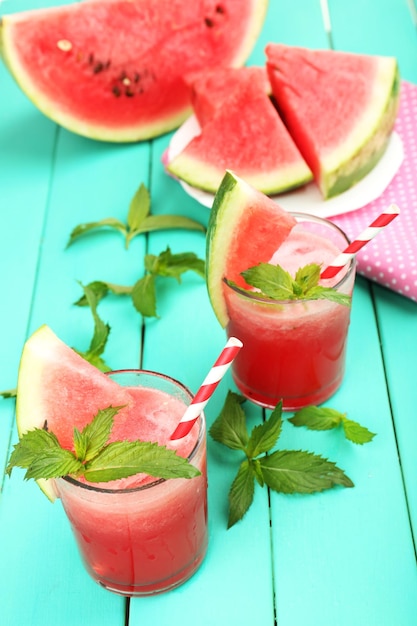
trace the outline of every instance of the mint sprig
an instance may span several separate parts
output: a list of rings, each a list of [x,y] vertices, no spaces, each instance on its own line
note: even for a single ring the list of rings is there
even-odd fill
[[[83,297],[90,308],[94,322],[94,329],[93,336],[90,342],[89,348],[85,351],[81,351],[73,348],[83,358],[103,372],[109,372],[111,369],[103,359],[102,355],[105,349],[110,332],[110,326],[101,319],[97,312],[97,307],[99,300],[94,289],[89,286],[85,286],[81,285],[84,293]]]
[[[10,476],[14,467],[26,468],[25,479],[49,479],[69,475],[75,478],[83,477],[91,483],[106,482],[128,477],[140,473],[145,473],[156,478],[191,478],[202,474],[199,470],[174,451],[156,443],[138,440],[134,441],[117,441],[108,443],[114,423],[114,417],[122,407],[111,406],[98,412],[91,422],[80,431],[74,427],[74,445],[72,450],[62,448],[55,434],[45,429],[36,428],[25,433],[14,447],[5,472]]]
[[[252,504],[256,482],[262,487],[266,485],[272,490],[287,494],[292,493],[309,494],[329,489],[335,486],[353,487],[353,483],[347,475],[332,462],[314,453],[298,450],[279,450],[271,453],[279,438],[282,428],[282,403],[278,404],[266,421],[254,427],[249,434],[246,425],[246,419],[242,404],[244,400],[240,395],[229,391],[222,410],[208,432],[214,440],[232,449],[243,452],[246,458],[241,462],[236,476],[232,483],[229,493],[229,506],[228,529],[241,520]]]
[[[166,250],[157,255],[149,254],[145,255],[145,275],[140,278],[131,286],[125,286],[103,281],[94,281],[85,286],[95,298],[96,304],[110,293],[119,296],[130,296],[137,312],[146,317],[158,317],[157,310],[156,280],[160,278],[174,278],[180,285],[182,274],[188,271],[192,271],[202,278],[205,278],[205,262],[193,253],[189,252],[173,254],[168,246]],[[74,304],[78,306],[91,305],[86,293]]]
[[[133,238],[141,234],[159,230],[174,229],[185,229],[190,230],[205,231],[205,227],[201,223],[186,217],[178,215],[150,215],[151,205],[150,195],[148,190],[142,182],[134,195],[130,203],[126,223],[114,217],[108,217],[97,221],[84,223],[77,225],[71,232],[67,247],[71,245],[82,236],[98,230],[114,230],[123,234],[125,238],[125,246],[127,249]]]
[[[16,398],[17,394],[17,390],[18,389],[14,388],[12,389],[11,389],[0,391],[0,396],[6,399]]]
[[[357,422],[347,418],[346,414],[331,408],[312,406],[308,406],[296,412],[293,417],[288,420],[297,427],[304,426],[311,430],[329,430],[342,426],[346,438],[356,444],[362,445],[369,442],[374,438],[375,434]]]
[[[321,267],[317,264],[309,264],[298,269],[294,278],[284,269],[280,266],[267,263],[261,263],[241,273],[247,284],[258,290],[256,294],[264,298],[274,300],[313,300],[324,299],[347,306],[351,305],[351,297],[337,291],[333,288],[319,285]],[[238,289],[254,295],[253,291],[238,287]],[[233,281],[225,280],[230,286],[237,287]]]

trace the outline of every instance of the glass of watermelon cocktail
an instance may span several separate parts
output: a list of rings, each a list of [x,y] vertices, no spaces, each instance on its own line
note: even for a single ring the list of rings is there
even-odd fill
[[[202,474],[190,480],[184,478],[168,479],[156,479],[142,473],[120,480],[92,485],[68,477],[56,479],[58,494],[72,526],[86,569],[95,581],[108,590],[126,596],[154,595],[182,584],[196,571],[204,557],[207,545],[207,491],[205,419],[203,412],[188,436],[178,441],[169,441],[171,435],[192,398],[191,392],[179,382],[162,374],[140,370],[124,370],[110,373],[110,377],[120,385],[127,387],[134,402],[134,409],[126,422],[124,438],[130,440],[158,441],[159,445],[167,445],[189,460]]]
[[[351,307],[324,299],[312,300],[299,300],[267,301],[258,295],[225,282],[224,293],[228,315],[227,334],[241,338],[243,347],[232,366],[233,377],[238,388],[244,396],[263,407],[273,408],[282,400],[284,410],[297,410],[308,405],[315,405],[326,401],[340,386],[344,373],[347,338]],[[270,264],[278,264],[294,276],[298,269],[312,263],[327,267],[349,242],[344,232],[330,221],[309,215],[291,213],[298,222],[270,260]],[[352,294],[355,277],[355,261],[351,260],[347,267],[333,279],[320,281],[321,285],[335,289],[339,293]]]

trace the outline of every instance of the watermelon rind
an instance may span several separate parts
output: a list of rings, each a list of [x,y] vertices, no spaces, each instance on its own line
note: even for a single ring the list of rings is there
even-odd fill
[[[45,362],[37,356],[38,350],[43,348],[47,354],[55,342],[54,335],[45,324],[34,332],[24,345],[19,366],[16,405],[16,421],[19,437],[35,428],[42,428],[45,421],[45,416],[37,397],[38,390],[42,388],[42,381]],[[37,484],[50,501],[54,502],[58,495],[54,480],[37,479]]]
[[[375,166],[384,154],[393,129],[399,106],[400,84],[400,77],[397,64],[395,59],[380,59],[374,93],[368,108],[361,119],[351,133],[338,148],[331,153],[324,159],[321,179],[319,184],[323,195],[326,199],[333,197],[347,190],[365,177]],[[374,115],[375,109],[380,111],[379,117]]]
[[[79,3],[4,15],[0,21],[0,53],[7,67],[22,90],[43,114],[70,131],[95,140],[114,142],[130,142],[150,139],[175,129],[191,114],[191,108],[185,85],[180,86],[182,72],[222,63],[229,66],[242,66],[255,45],[266,15],[268,0],[224,0],[228,9],[227,26],[236,23],[240,37],[234,38],[222,60],[217,49],[212,59],[209,45],[203,50],[187,52],[189,30],[187,25],[177,28],[175,20],[177,16],[192,9],[189,28],[193,28],[197,5],[179,0],[175,2],[150,2],[146,0],[107,0],[103,2]],[[116,98],[112,93],[114,80],[129,80],[120,78],[123,59],[118,59],[103,70],[80,70],[79,54],[87,58],[89,49],[105,55],[112,49],[124,50],[126,64],[141,67],[142,61],[152,77],[146,104],[143,96],[130,93]],[[62,14],[70,25],[69,32],[78,40],[72,51],[71,35],[46,31],[49,16],[55,19]],[[144,27],[140,19],[142,5],[152,21],[148,29],[157,29],[161,20],[165,23],[160,39],[134,31]],[[137,5],[138,24],[120,18],[119,14],[111,12],[122,4]],[[39,33],[36,47],[26,44],[26,33]],[[202,11],[217,9],[222,3],[201,3]],[[77,21],[79,15],[86,34],[84,44]],[[246,21],[238,21],[235,17],[244,6]],[[72,79],[61,87],[59,81],[61,75]],[[226,31],[224,26],[222,42],[232,41]],[[60,47],[59,58],[53,57],[51,47],[55,51]],[[46,42],[41,34],[45,31],[51,39]],[[106,95],[102,97],[103,83],[106,79]],[[99,16],[97,24],[91,17],[95,12]],[[166,36],[173,37],[167,47]],[[138,56],[137,50],[143,50],[143,56]],[[169,86],[163,81],[169,75]],[[163,20],[158,15],[158,11],[164,14]],[[167,34],[167,20],[171,28]],[[84,101],[90,100],[88,109]],[[178,57],[171,61],[171,55]]]
[[[209,299],[215,314],[222,327],[226,327],[229,320],[224,294],[224,278],[228,278],[248,288],[239,273],[256,263],[269,261],[274,253],[289,234],[296,223],[295,219],[271,199],[231,171],[226,171],[215,196],[209,219],[206,240],[206,280]]]
[[[258,162],[255,156],[252,170],[241,171],[229,160],[227,167],[232,167],[251,185],[265,194],[273,195],[289,191],[304,185],[312,180],[312,175],[305,162],[301,157],[299,161],[289,164],[283,164],[271,171],[262,170],[262,164]],[[167,170],[176,177],[195,188],[215,194],[224,175],[225,169],[221,164],[217,165],[195,155],[184,152],[176,156],[174,162],[167,164]],[[218,131],[221,137],[221,126]],[[256,129],[254,129],[254,137],[256,134]]]
[[[226,326],[228,322],[228,314],[226,304],[224,300],[222,282],[226,272],[227,264],[227,252],[229,245],[229,238],[234,236],[237,231],[241,215],[246,209],[248,192],[250,196],[250,188],[242,181],[240,185],[236,176],[232,172],[227,171],[216,193],[210,215],[206,240],[206,279],[209,298],[214,312],[222,327]]]

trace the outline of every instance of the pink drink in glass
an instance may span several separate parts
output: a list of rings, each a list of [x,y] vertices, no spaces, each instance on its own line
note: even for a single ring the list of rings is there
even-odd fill
[[[83,483],[68,477],[56,481],[58,492],[72,527],[87,570],[94,580],[110,591],[127,596],[151,595],[171,589],[186,581],[201,564],[207,548],[207,496],[205,428],[204,413],[187,436],[177,441],[169,441],[170,436],[192,398],[188,390],[176,381],[165,376],[151,372],[132,370],[111,373],[112,378],[120,384],[127,387],[135,404],[123,427],[123,439],[155,441],[174,449],[200,470],[203,475],[190,479],[157,479],[141,474],[117,481],[96,485]]]
[[[241,393],[247,398],[264,407],[273,408],[282,400],[284,410],[295,410],[311,404],[320,404],[329,398],[340,386],[344,372],[347,333],[350,319],[350,307],[325,300],[264,302],[255,292],[249,295],[225,284],[224,290],[229,318],[227,329],[228,336],[237,336],[244,344],[232,367],[234,380]],[[301,214],[294,214],[298,222],[287,239],[279,248],[270,262],[280,265],[294,276],[297,269],[311,263],[321,264],[323,268],[334,260],[338,253],[347,246],[348,240],[343,231],[329,221]],[[320,282],[324,286],[332,286],[341,293],[352,294],[355,275],[354,260],[334,279]]]

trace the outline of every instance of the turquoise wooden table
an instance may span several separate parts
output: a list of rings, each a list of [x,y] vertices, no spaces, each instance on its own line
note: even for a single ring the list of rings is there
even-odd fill
[[[286,424],[278,446],[315,451],[337,462],[355,482],[354,489],[337,489],[315,496],[286,496],[259,489],[245,519],[227,531],[227,492],[237,467],[234,456],[211,440],[209,444],[209,551],[202,567],[187,584],[162,596],[125,601],[94,584],[85,572],[60,503],[50,504],[34,484],[24,482],[20,473],[3,479],[0,503],[0,621],[3,626],[138,626],[197,623],[201,626],[414,626],[417,622],[417,574],[414,534],[417,529],[417,303],[359,277],[355,289],[345,381],[330,404],[378,434],[371,443],[360,447],[346,441],[339,432],[315,433]],[[136,238],[126,251],[122,237],[115,233],[92,234],[66,249],[69,234],[75,225],[113,216],[124,221],[130,200],[141,181],[150,189],[153,214],[181,213],[207,224],[208,210],[186,195],[177,183],[165,175],[160,158],[171,136],[131,145],[114,145],[87,140],[61,129],[38,112],[0,66],[0,257],[1,279],[0,335],[0,390],[15,387],[20,352],[27,336],[45,322],[68,344],[85,351],[94,332],[90,310],[74,306],[83,284],[97,279],[130,286],[141,276],[145,252],[158,254],[169,245],[173,252],[193,251],[203,259],[206,246],[203,232],[167,231]],[[180,285],[171,280],[158,283],[158,319],[142,319],[126,297],[108,297],[99,304],[99,314],[112,328],[104,356],[111,368],[146,367],[172,375],[196,391],[224,343],[224,334],[211,311],[203,279],[188,271]],[[249,63],[264,64],[264,46],[269,41],[397,56],[403,78],[417,84],[416,7],[411,0],[271,0],[266,22]],[[3,469],[17,435],[14,426],[14,400],[0,399],[0,464]],[[209,424],[216,418],[233,380],[227,375],[206,410]],[[1,5],[2,14],[40,5],[40,0],[9,0]],[[251,424],[260,423],[263,411],[252,406],[249,419]]]

